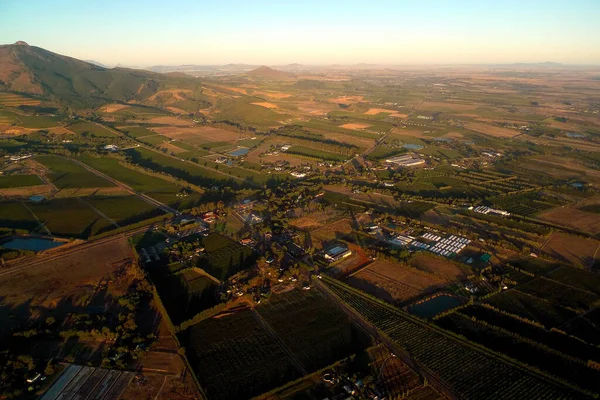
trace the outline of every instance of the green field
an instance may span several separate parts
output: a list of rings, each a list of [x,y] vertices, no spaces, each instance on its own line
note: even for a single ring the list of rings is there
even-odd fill
[[[336,161],[341,162],[345,161],[351,157],[341,155],[319,150],[301,146],[294,145],[290,149],[286,151],[286,153],[318,159],[330,161]]]
[[[68,237],[86,238],[98,233],[110,227],[110,222],[105,219],[95,212],[91,207],[80,200],[75,198],[67,198],[63,199],[57,199],[37,204],[30,204],[29,207],[33,212],[55,236]]]
[[[177,185],[169,181],[150,175],[145,174],[134,169],[121,164],[118,159],[104,157],[104,158],[84,156],[77,159],[81,161],[95,169],[129,186],[133,189],[140,192],[178,193],[181,188]]]
[[[129,149],[125,151],[130,158],[131,162],[158,172],[163,172],[196,185],[207,186],[229,184],[236,184],[234,179],[202,167],[192,163],[183,161],[143,148],[138,148],[134,149]]]
[[[59,123],[62,119],[59,117],[35,116],[19,116],[18,118],[23,122],[19,124],[25,128],[36,129],[50,128],[59,126]]]
[[[68,129],[78,134],[85,136],[99,137],[114,138],[116,135],[107,129],[91,122],[81,121],[68,126],[67,129]]]
[[[30,231],[36,230],[40,225],[28,209],[21,202],[2,202],[0,205],[0,228],[15,229]]]
[[[126,196],[124,197],[95,197],[86,199],[86,201],[120,225],[123,226],[131,224],[155,217],[164,213],[163,211],[143,201],[136,196]]]
[[[144,127],[138,126],[129,126],[125,127],[119,127],[118,130],[133,138],[137,138],[145,136],[149,136],[156,135],[156,132],[153,131]]]
[[[17,188],[21,187],[34,186],[43,184],[43,181],[36,175],[20,175],[6,175],[4,176],[0,175],[0,189],[9,188]]]
[[[74,163],[67,159],[53,155],[41,155],[36,157],[36,160],[45,166],[50,169],[49,177],[54,185],[60,189],[84,188],[107,187],[111,187],[115,185],[87,170],[83,167]]]

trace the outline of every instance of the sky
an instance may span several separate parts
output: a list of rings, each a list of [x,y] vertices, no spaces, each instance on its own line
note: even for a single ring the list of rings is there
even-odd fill
[[[600,64],[600,0],[365,0],[170,0],[0,0],[0,44],[9,44],[19,40],[62,54],[103,63],[141,66],[195,64],[209,65],[235,63],[274,65],[293,63],[317,65],[366,63],[379,64],[479,64],[553,61],[570,64]]]

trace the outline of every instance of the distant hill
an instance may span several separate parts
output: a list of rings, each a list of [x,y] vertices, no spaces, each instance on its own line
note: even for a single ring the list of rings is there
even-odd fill
[[[284,79],[292,77],[293,75],[289,73],[278,70],[266,66],[262,66],[246,73],[246,75],[259,78],[266,79]]]
[[[144,101],[159,91],[165,82],[176,80],[176,86],[192,89],[196,86],[190,79],[184,81],[181,75],[171,77],[154,72],[122,68],[107,68],[66,56],[57,54],[39,47],[31,46],[24,42],[18,42],[12,45],[0,45],[0,91],[12,91],[35,95],[40,98],[52,101],[59,105],[81,108],[95,108],[110,102]]]
[[[110,68],[109,66],[94,60],[82,60],[85,62],[99,66],[105,68]]]

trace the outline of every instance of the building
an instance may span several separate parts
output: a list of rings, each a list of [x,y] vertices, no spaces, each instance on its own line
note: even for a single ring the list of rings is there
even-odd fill
[[[118,146],[111,144],[107,145],[106,144],[103,148],[106,150],[111,151],[118,151]]]
[[[416,158],[411,154],[406,154],[408,155],[403,155],[386,159],[385,162],[389,164],[392,164],[403,167],[410,167],[425,164],[425,160],[420,158]]]
[[[352,253],[348,246],[342,243],[339,243],[330,248],[325,251],[324,256],[329,262],[333,262],[349,257]]]

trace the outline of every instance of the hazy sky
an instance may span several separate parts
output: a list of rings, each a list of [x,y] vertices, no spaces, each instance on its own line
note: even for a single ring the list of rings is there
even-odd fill
[[[343,0],[174,0],[168,1],[146,0],[0,0],[0,42],[4,44],[21,40],[65,55],[112,64],[120,63],[131,65],[222,64],[231,63],[274,64],[292,63],[317,64],[381,63],[392,64],[447,63],[501,63],[550,61],[583,64],[600,64],[600,0],[375,0],[367,1]]]

